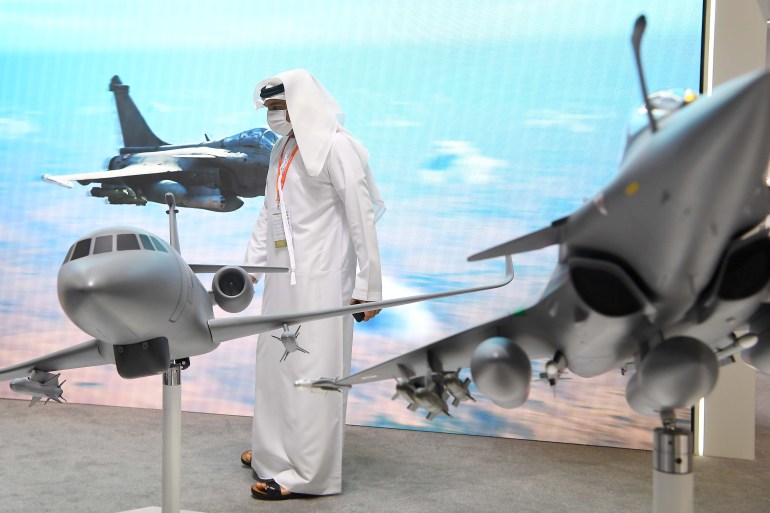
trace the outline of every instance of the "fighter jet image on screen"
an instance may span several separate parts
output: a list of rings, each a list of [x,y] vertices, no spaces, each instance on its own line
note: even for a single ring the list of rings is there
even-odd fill
[[[44,180],[71,188],[74,182],[84,185],[99,184],[90,189],[90,196],[105,198],[111,204],[144,205],[148,202],[165,203],[165,193],[174,193],[178,206],[225,212],[235,211],[244,204],[240,197],[251,198],[263,195],[270,154],[277,136],[267,128],[255,128],[219,140],[211,141],[189,144],[170,144],[162,140],[151,130],[129,94],[129,86],[122,83],[118,76],[113,76],[109,88],[114,96],[124,144],[118,155],[111,158],[107,170],[66,175],[43,175]]]
[[[530,307],[466,330],[340,380],[321,380],[317,385],[327,389],[389,379],[396,380],[396,397],[405,397],[412,409],[423,405],[431,417],[448,413],[447,398],[454,396],[454,405],[469,397],[467,382],[461,381],[456,368],[468,368],[478,390],[502,408],[517,408],[527,400],[532,379],[532,359],[547,359],[542,378],[555,387],[566,370],[582,377],[593,377],[615,369],[634,372],[625,389],[628,404],[639,413],[667,417],[677,408],[691,406],[715,387],[720,366],[733,361],[737,355],[760,371],[770,375],[770,233],[766,220],[770,214],[770,191],[766,177],[770,152],[770,75],[765,71],[751,72],[717,88],[711,96],[692,100],[692,94],[647,94],[638,53],[643,21],[637,23],[634,39],[645,105],[639,112],[644,122],[629,137],[616,179],[575,212],[545,228],[471,256],[472,261],[527,252],[558,244],[558,263],[540,299]],[[297,385],[311,387],[317,383],[310,380]]]
[[[513,277],[512,257],[506,256],[506,276],[500,281],[488,285],[309,312],[289,312],[274,315],[214,318],[213,304],[230,313],[240,313],[249,306],[255,292],[249,273],[286,272],[285,268],[199,264],[188,264],[180,254],[173,195],[168,193],[170,244],[153,234],[139,228],[117,227],[98,230],[83,237],[71,246],[59,271],[57,282],[58,296],[63,310],[73,323],[93,338],[75,346],[9,367],[0,368],[0,380],[11,380],[11,390],[33,396],[32,404],[43,398],[59,401],[62,393],[61,385],[52,371],[109,364],[113,364],[121,377],[129,379],[165,373],[173,361],[186,369],[190,357],[214,351],[222,342],[279,329],[276,337],[285,349],[282,362],[295,352],[306,353],[292,358],[313,356],[312,339],[301,343],[300,323],[499,287],[509,283]],[[195,273],[214,273],[211,292],[207,291]]]

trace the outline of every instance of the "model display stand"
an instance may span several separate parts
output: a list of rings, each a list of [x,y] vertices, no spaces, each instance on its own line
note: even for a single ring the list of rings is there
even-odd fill
[[[189,359],[175,361],[163,375],[163,445],[162,468],[162,508],[156,507],[150,507],[126,511],[121,513],[202,513],[180,509],[181,457],[181,371],[189,366]]]

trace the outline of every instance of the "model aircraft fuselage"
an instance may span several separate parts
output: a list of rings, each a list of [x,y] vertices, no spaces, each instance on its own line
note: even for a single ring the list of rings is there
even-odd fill
[[[58,295],[63,310],[78,327],[99,341],[100,353],[110,363],[117,363],[122,376],[120,358],[133,344],[144,343],[149,354],[163,346],[168,347],[168,356],[163,357],[166,369],[168,361],[206,353],[218,346],[212,342],[207,321],[214,317],[212,305],[209,295],[186,262],[169,245],[150,233],[133,228],[110,228],[92,233],[74,244],[59,272],[57,284]]]
[[[699,100],[661,122],[659,133],[644,132],[627,152],[618,176],[602,193],[568,218],[561,226],[560,262],[550,290],[538,304],[558,308],[556,297],[569,295],[568,288],[577,296],[573,309],[584,310],[588,317],[579,323],[567,323],[558,348],[566,355],[570,369],[581,376],[594,376],[617,366],[659,330],[664,338],[682,334],[715,342],[725,337],[750,316],[767,295],[767,270],[743,278],[754,282],[728,301],[711,298],[709,287],[717,291],[726,275],[717,276],[731,248],[741,244],[740,236],[763,223],[770,210],[770,192],[766,182],[767,144],[761,143],[762,134],[767,134],[770,121],[766,106],[770,90],[767,77],[754,75],[715,98]],[[766,238],[759,238],[750,251],[761,259],[769,254]],[[595,327],[590,329],[592,313],[601,315]],[[704,304],[719,301],[718,309]]]

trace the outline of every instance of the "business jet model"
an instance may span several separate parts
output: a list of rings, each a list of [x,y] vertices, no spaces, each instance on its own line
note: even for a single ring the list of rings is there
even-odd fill
[[[0,369],[0,380],[10,380],[11,390],[33,396],[31,405],[43,398],[56,401],[62,400],[62,389],[55,371],[84,367],[113,364],[121,377],[128,379],[165,373],[173,363],[187,369],[190,357],[211,352],[223,342],[273,330],[285,349],[281,362],[295,352],[312,353],[312,341],[299,345],[301,323],[342,315],[357,313],[503,286],[513,279],[512,257],[506,256],[506,276],[495,284],[308,312],[288,312],[284,314],[214,318],[213,304],[230,313],[240,313],[250,305],[254,294],[250,273],[285,272],[286,268],[200,264],[188,264],[180,254],[174,197],[170,192],[167,196],[170,231],[170,243],[145,230],[128,227],[105,228],[86,235],[71,246],[59,271],[57,282],[58,297],[63,310],[72,322],[93,338],[75,346],[18,364]],[[205,289],[195,273],[214,273],[211,292]]]
[[[474,327],[341,379],[303,379],[296,386],[329,390],[380,380],[396,380],[396,398],[405,398],[411,410],[423,406],[430,418],[450,413],[446,400],[454,397],[453,406],[469,399],[468,384],[455,369],[468,368],[478,390],[500,407],[515,408],[527,401],[533,376],[531,360],[547,359],[541,378],[556,387],[566,371],[588,379],[615,369],[634,372],[626,387],[627,403],[640,414],[661,416],[665,425],[673,426],[673,410],[692,405],[713,390],[721,365],[735,361],[737,355],[760,371],[770,375],[770,232],[766,220],[770,214],[770,191],[767,174],[770,145],[770,76],[766,70],[749,73],[715,89],[712,96],[694,99],[695,94],[669,91],[648,95],[638,51],[645,21],[639,18],[632,38],[645,105],[638,113],[645,121],[638,132],[630,133],[617,177],[591,200],[570,215],[549,226],[469,257],[471,261],[527,252],[558,245],[558,263],[540,299],[530,307]]]
[[[105,198],[109,204],[130,204],[142,206],[152,202],[164,204],[166,192],[174,194],[178,206],[221,212],[235,211],[243,205],[241,197],[253,198],[264,194],[270,154],[277,136],[267,128],[255,128],[218,140],[209,140],[208,135],[203,142],[187,144],[170,144],[160,139],[150,128],[129,94],[129,86],[122,83],[118,76],[113,76],[108,89],[113,92],[124,145],[117,156],[110,158],[107,170],[66,175],[42,175],[45,181],[72,188],[76,182],[82,185],[99,184],[88,191],[91,196]]]

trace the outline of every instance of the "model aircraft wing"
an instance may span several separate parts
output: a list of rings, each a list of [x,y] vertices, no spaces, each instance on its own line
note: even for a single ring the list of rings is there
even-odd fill
[[[512,281],[514,274],[511,256],[506,254],[506,272],[503,280],[489,285],[436,293],[426,294],[402,298],[353,305],[310,312],[293,313],[259,316],[235,317],[209,320],[209,326],[213,341],[217,343],[253,335],[280,328],[285,324],[290,325],[333,317],[404,305],[417,302],[496,288],[507,284]]]
[[[569,218],[563,218],[553,222],[549,227],[547,227],[494,247],[470,256],[467,260],[472,261],[482,260],[505,255],[510,255],[532,251],[544,248],[553,245],[561,243],[563,236],[563,227]]]
[[[527,331],[527,310],[502,317],[450,336],[344,378],[333,380],[323,378],[318,380],[302,380],[296,385],[308,388],[333,389],[348,388],[353,385],[390,379],[409,379],[415,376],[424,375],[428,372],[437,372],[470,367],[471,358],[476,347],[483,341],[493,337],[513,338],[516,342],[527,354],[530,359],[544,358],[552,355],[552,349],[536,339],[525,336],[517,337],[516,333],[522,335]]]
[[[65,175],[53,175],[45,174],[41,176],[43,180],[62,186],[69,188],[74,186],[74,181],[98,181],[135,176],[149,175],[181,172],[182,168],[175,161],[168,161],[166,162],[150,162],[134,164],[118,170],[106,170],[94,172]]]
[[[77,345],[34,359],[12,366],[0,369],[0,381],[29,376],[33,370],[50,371],[105,365],[111,362],[102,357],[99,347],[99,340],[92,339]]]
[[[444,369],[455,369],[469,366],[473,351],[479,342],[495,336],[499,336],[508,323],[508,316],[466,330],[417,349],[365,370],[335,381],[336,385],[347,386],[395,378],[409,378],[413,376],[422,374],[433,365],[439,364]]]
[[[280,267],[258,266],[242,265],[236,264],[232,265],[222,264],[188,264],[194,273],[215,273],[225,267],[237,267],[242,269],[249,273],[284,273],[289,271],[289,268]]]

